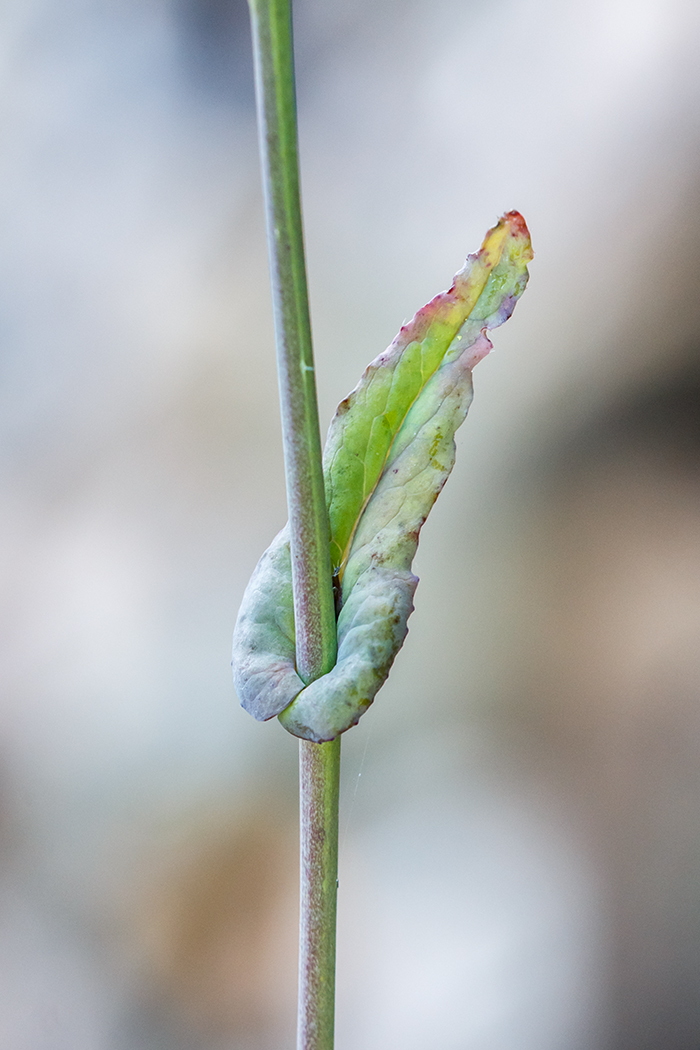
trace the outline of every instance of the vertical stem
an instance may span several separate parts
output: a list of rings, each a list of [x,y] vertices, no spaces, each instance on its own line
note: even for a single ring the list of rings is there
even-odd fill
[[[335,993],[335,947],[338,849],[338,821],[340,742],[340,737],[323,745],[300,740],[301,897],[299,983],[297,1050],[333,1050]]]
[[[328,517],[325,498],[305,266],[299,184],[295,88],[290,0],[250,0],[261,155],[273,302],[291,544],[297,671],[306,683],[331,670],[336,658],[336,626],[331,572]],[[340,739],[323,745],[300,741],[301,874],[298,1050],[332,1050],[334,1034],[335,949]]]
[[[285,466],[290,525],[298,674],[307,682],[329,671],[336,661],[336,626],[331,574],[329,527],[325,498],[304,253],[298,166],[296,109],[290,0],[250,0],[252,19],[258,113],[276,341]]]

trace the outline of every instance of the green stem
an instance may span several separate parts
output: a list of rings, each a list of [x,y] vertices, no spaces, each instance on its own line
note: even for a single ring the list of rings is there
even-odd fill
[[[251,0],[259,123],[279,381],[285,468],[290,524],[298,674],[307,682],[331,670],[336,658],[336,631],[329,547],[329,529],[322,470],[321,450],[306,277],[299,185],[296,114],[290,0]]]
[[[291,0],[250,0],[255,66],[256,90],[275,330],[290,531],[298,675],[307,683],[328,672],[336,661],[336,625],[331,571],[329,527],[324,487],[307,288],[299,184],[296,109],[291,12]],[[320,745],[300,741],[301,898],[298,1050],[332,1050],[334,1022],[335,932],[340,740]]]
[[[338,813],[340,757],[340,737],[323,745],[300,740],[301,906],[297,1050],[333,1050],[335,996],[335,950],[338,848]]]

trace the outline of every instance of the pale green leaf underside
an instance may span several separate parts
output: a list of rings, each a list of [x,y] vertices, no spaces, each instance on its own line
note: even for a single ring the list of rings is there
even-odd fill
[[[263,555],[246,591],[234,634],[234,681],[244,707],[261,721],[278,714],[283,725],[297,736],[316,741],[330,740],[357,722],[382,685],[405,638],[417,580],[410,571],[421,528],[455,461],[454,433],[465,418],[472,396],[471,369],[492,347],[484,332],[506,321],[525,286],[531,250],[526,226],[518,213],[509,213],[489,233],[480,252],[470,258],[450,290],[434,298],[399,334],[393,344],[368,367],[356,389],[340,405],[329,431],[324,454],[324,471],[331,526],[331,552],[334,569],[342,585],[342,604],[338,619],[338,657],[334,669],[306,687],[296,673],[290,554],[286,528]]]

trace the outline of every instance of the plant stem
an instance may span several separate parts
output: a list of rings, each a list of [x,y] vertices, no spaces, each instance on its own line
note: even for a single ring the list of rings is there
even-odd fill
[[[295,88],[290,0],[250,0],[261,155],[272,291],[290,532],[298,675],[307,683],[331,670],[336,660],[336,628],[330,557],[328,517],[325,498],[300,205]],[[322,745],[300,741],[301,888],[298,1050],[333,1050],[335,960],[335,923],[337,884],[338,789],[340,739]]]
[[[340,737],[328,743],[318,744],[300,741],[301,912],[300,917],[300,953],[297,1050],[333,1050],[335,994],[335,949],[338,847],[338,818],[340,751]]]
[[[296,114],[290,0],[251,0],[260,140],[276,341],[285,467],[290,523],[298,674],[307,682],[331,670],[336,658],[336,630],[330,566],[329,529],[321,462],[321,449],[306,278],[299,185]]]

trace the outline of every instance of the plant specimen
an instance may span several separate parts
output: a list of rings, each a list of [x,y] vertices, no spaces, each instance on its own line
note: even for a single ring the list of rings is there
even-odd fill
[[[472,397],[472,369],[492,348],[487,332],[507,320],[526,285],[532,253],[527,225],[516,211],[504,215],[455,278],[452,286],[429,302],[366,369],[357,387],[340,403],[321,454],[306,283],[299,188],[290,0],[250,0],[256,65],[256,84],[280,388],[289,523],[262,556],[245,593],[234,633],[233,656],[234,682],[243,706],[260,721],[276,717],[300,742],[301,906],[298,1050],[330,1050],[333,1044],[338,791],[341,734],[354,725],[372,703],[406,637],[417,581],[411,570],[421,527],[455,463],[454,435],[467,413]]]

